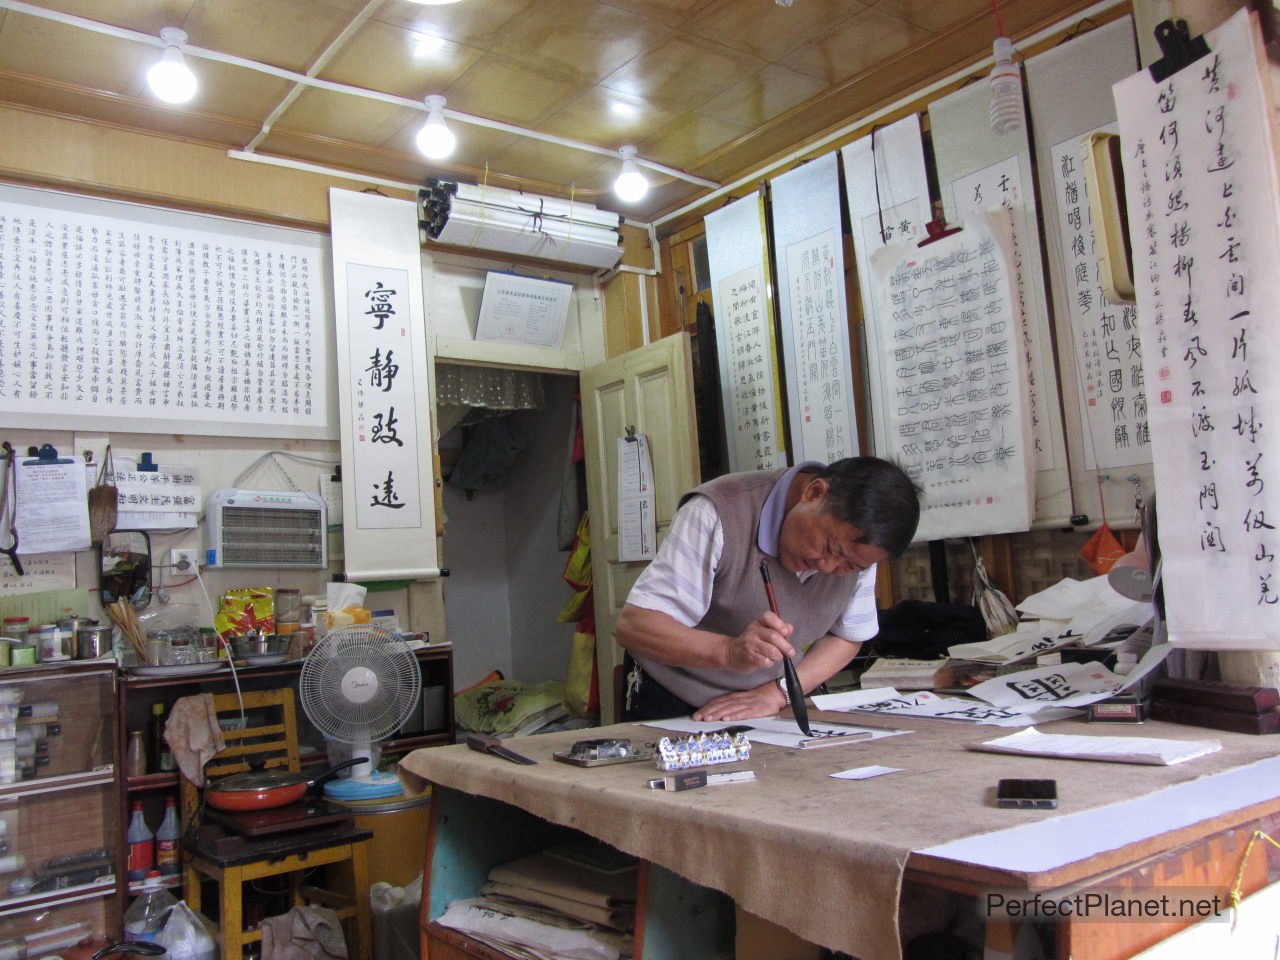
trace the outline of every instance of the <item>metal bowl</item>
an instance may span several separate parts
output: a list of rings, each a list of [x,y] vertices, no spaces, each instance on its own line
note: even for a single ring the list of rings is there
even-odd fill
[[[231,641],[233,654],[236,659],[253,660],[264,657],[282,657],[288,653],[291,638],[287,635],[268,634],[233,637]]]

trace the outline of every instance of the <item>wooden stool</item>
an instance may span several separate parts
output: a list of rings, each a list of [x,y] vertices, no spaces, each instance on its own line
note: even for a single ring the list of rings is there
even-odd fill
[[[226,834],[217,825],[202,826],[193,847],[184,854],[184,897],[190,909],[200,912],[202,877],[219,885],[219,935],[222,946],[222,960],[243,960],[244,944],[261,940],[261,930],[244,930],[243,883],[275,876],[288,876],[292,904],[299,907],[312,902],[334,909],[342,920],[354,921],[354,938],[347,936],[349,955],[357,960],[371,960],[372,936],[367,849],[372,831],[356,828],[350,819],[231,843],[214,845],[213,839]],[[293,772],[300,771],[293,689],[285,688],[244,693],[243,708],[262,720],[252,727],[222,731],[226,746],[206,765],[205,774],[211,780],[250,768],[246,757],[265,758],[267,768]],[[303,884],[304,872],[317,867],[350,863],[352,893],[350,897]],[[184,777],[180,777],[180,796],[184,828],[200,815],[200,789]],[[219,718],[240,719],[242,703],[235,693],[214,695],[214,710]]]
[[[221,855],[203,848],[195,850],[187,864],[184,881],[184,897],[191,910],[201,912],[201,878],[206,877],[216,882],[219,890],[219,933],[222,946],[222,960],[242,960],[244,944],[262,940],[261,930],[245,930],[243,914],[243,884],[268,877],[288,876],[292,906],[301,906],[314,902],[334,909],[340,919],[355,921],[355,942],[351,956],[360,960],[371,960],[372,932],[368,887],[367,847],[373,832],[349,826],[315,835],[302,830],[295,838],[288,835],[254,842],[251,849],[228,855]],[[350,861],[353,896],[348,898],[304,883],[304,873],[313,868]]]

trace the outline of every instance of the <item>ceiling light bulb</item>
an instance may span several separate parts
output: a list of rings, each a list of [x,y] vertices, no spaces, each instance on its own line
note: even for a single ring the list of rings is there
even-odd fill
[[[626,202],[634,202],[643,198],[648,191],[649,183],[634,160],[637,151],[635,146],[625,146],[619,149],[619,153],[623,160],[620,173],[614,183],[614,191],[618,198]]]
[[[443,159],[451,155],[456,145],[456,138],[446,124],[443,112],[445,98],[438,95],[432,95],[425,98],[427,110],[427,120],[417,134],[416,143],[419,150],[430,159]]]
[[[187,102],[193,98],[198,88],[197,78],[187,65],[180,49],[187,40],[185,32],[178,28],[166,27],[161,30],[160,38],[165,45],[165,49],[160,60],[150,68],[147,74],[147,83],[154,95],[167,103],[179,104]]]

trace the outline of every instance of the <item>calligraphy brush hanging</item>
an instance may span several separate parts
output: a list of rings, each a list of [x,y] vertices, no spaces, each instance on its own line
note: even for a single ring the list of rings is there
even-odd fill
[[[102,466],[95,485],[88,490],[88,506],[91,546],[95,548],[100,547],[104,537],[115,528],[118,514],[118,491],[114,483],[114,470],[110,444],[104,454]]]

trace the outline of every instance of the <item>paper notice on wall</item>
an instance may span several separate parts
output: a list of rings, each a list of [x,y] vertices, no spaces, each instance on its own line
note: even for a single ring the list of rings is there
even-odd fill
[[[190,466],[160,464],[153,470],[115,469],[112,482],[117,489],[117,529],[183,529],[195,527],[204,505],[198,468]]]
[[[75,554],[70,552],[44,554],[36,557],[24,558],[22,562],[23,575],[19,576],[14,566],[6,560],[0,560],[0,599],[10,596],[32,594],[48,591],[69,590],[75,588]]]
[[[86,471],[83,456],[70,456],[61,458],[16,460],[15,523],[18,535],[17,553],[21,555],[89,549],[90,543]]]
[[[649,560],[653,558],[656,545],[656,503],[651,455],[646,434],[633,434],[617,440],[618,489],[619,561]]]

